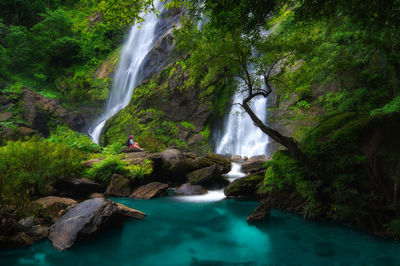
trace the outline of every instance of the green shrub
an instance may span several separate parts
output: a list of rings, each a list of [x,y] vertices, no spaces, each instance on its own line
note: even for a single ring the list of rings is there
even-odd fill
[[[394,112],[399,112],[400,110],[400,96],[396,96],[392,101],[385,105],[381,108],[376,109],[372,111],[371,110],[371,114],[378,114]]]
[[[86,176],[94,180],[95,181],[107,186],[110,183],[111,177],[114,173],[118,174],[125,175],[129,174],[129,170],[126,167],[126,163],[115,157],[111,157],[103,160],[98,163],[93,165],[86,173]]]
[[[119,143],[112,143],[114,144],[110,144],[103,148],[102,154],[107,155],[116,155],[120,153],[121,151],[121,150],[126,146]]]
[[[391,233],[398,236],[400,235],[400,219],[393,219],[387,224],[385,224],[386,230]]]
[[[92,142],[92,141],[88,135],[83,135],[76,131],[74,131],[69,128],[65,126],[61,126],[59,125],[51,134],[48,140],[54,143],[62,143],[67,145],[73,149],[77,149],[86,152],[101,152],[102,148],[98,145]]]
[[[148,176],[152,173],[153,169],[152,161],[148,159],[145,160],[143,164],[129,164],[128,162],[122,161],[119,157],[111,156],[103,160],[98,163],[94,164],[93,167],[86,171],[86,176],[106,186],[109,185],[111,178],[114,173],[122,175],[132,180],[137,179],[142,179]]]
[[[44,194],[48,191],[50,185],[58,179],[72,177],[79,177],[82,172],[81,162],[84,158],[84,154],[61,143],[54,143],[46,141],[41,141],[37,138],[33,138],[27,141],[8,142],[6,146],[0,147],[0,206],[4,207],[11,206],[17,208],[26,207],[29,200]]]

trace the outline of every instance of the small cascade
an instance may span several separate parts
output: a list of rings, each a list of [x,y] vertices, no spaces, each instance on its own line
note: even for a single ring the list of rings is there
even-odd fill
[[[231,182],[232,182],[237,179],[245,176],[246,174],[241,171],[242,166],[240,164],[231,162],[231,168],[230,172],[226,174],[227,179]]]
[[[88,133],[89,135],[95,143],[99,144],[101,132],[107,121],[109,119],[129,104],[134,88],[142,82],[141,69],[147,55],[151,50],[157,38],[156,27],[160,19],[156,14],[152,13],[143,14],[144,22],[141,24],[135,24],[131,29],[128,38],[123,46],[119,64],[116,71],[111,91],[109,95],[105,109],[103,113],[89,129]],[[155,0],[154,5],[157,10],[163,9],[163,3],[159,0]]]
[[[174,197],[176,200],[190,202],[199,202],[197,203],[206,202],[211,202],[218,201],[222,200],[226,198],[223,189],[219,189],[221,190],[211,190],[207,192],[207,193],[203,195],[185,196],[178,196]],[[245,174],[241,172],[241,165],[236,163],[232,163],[230,172],[225,175],[230,182],[232,182],[237,179],[245,176]]]

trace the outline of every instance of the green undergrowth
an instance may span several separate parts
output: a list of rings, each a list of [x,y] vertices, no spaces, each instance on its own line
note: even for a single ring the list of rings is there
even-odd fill
[[[89,169],[85,172],[85,176],[89,178],[106,186],[110,185],[110,181],[113,174],[119,174],[124,176],[128,178],[133,182],[138,182],[138,180],[144,179],[152,173],[153,169],[151,160],[146,159],[143,164],[130,164],[122,160],[122,155],[118,156],[109,156],[106,158],[95,164]]]
[[[399,131],[400,113],[381,114],[372,116],[364,113],[342,113],[328,116],[321,120],[317,126],[307,133],[301,144],[304,152],[320,167],[330,176],[319,175],[312,169],[305,166],[292,159],[286,151],[279,151],[275,153],[272,160],[266,163],[267,169],[262,190],[266,192],[291,188],[306,199],[303,215],[310,218],[319,217],[327,217],[331,219],[348,222],[368,227],[374,227],[383,230],[384,224],[388,223],[387,230],[393,231],[394,225],[389,223],[391,217],[400,217],[400,213],[397,212],[399,202],[393,200],[398,173],[389,169],[395,169],[399,162],[400,154],[399,143],[395,136]]]
[[[16,3],[2,7],[4,12],[0,12],[0,31],[2,38],[0,46],[0,61],[2,69],[0,76],[1,85],[11,86],[21,83],[46,97],[60,99],[65,106],[76,109],[81,104],[100,106],[107,97],[110,84],[109,75],[113,68],[107,69],[102,77],[96,76],[96,70],[101,67],[103,63],[113,66],[118,59],[120,52],[118,48],[124,37],[128,25],[114,24],[107,23],[104,19],[98,3],[91,1],[79,1],[64,3],[57,1],[36,1],[26,10],[29,1],[11,1]],[[21,12],[13,12],[16,7],[21,8]]]
[[[102,152],[102,148],[98,145],[92,142],[92,141],[88,135],[84,135],[65,126],[58,125],[56,129],[52,131],[48,139],[50,142],[57,143],[62,143],[73,149],[77,149],[83,152],[93,153],[97,153]]]
[[[36,137],[23,141],[8,142],[5,146],[0,147],[0,211],[15,210],[24,213],[29,213],[30,201],[35,198],[47,194],[51,189],[51,184],[60,178],[80,177],[83,172],[81,161],[86,158],[85,154],[75,149],[71,149],[68,145],[61,143],[56,143],[40,139]]]

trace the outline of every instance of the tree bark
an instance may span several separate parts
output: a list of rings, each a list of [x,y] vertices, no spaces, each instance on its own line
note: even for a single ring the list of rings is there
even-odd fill
[[[274,140],[286,148],[291,156],[295,159],[309,166],[313,165],[312,161],[308,157],[308,156],[301,151],[296,140],[290,137],[284,136],[277,131],[269,127],[262,122],[257,116],[248,104],[252,97],[248,97],[243,101],[242,106],[248,114],[252,120],[255,126],[259,128],[266,134]]]

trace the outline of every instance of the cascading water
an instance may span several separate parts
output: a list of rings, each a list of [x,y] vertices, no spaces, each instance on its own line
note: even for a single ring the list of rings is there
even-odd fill
[[[155,33],[156,27],[160,19],[153,13],[149,13],[143,16],[145,21],[141,24],[136,24],[131,29],[127,41],[124,43],[118,67],[115,73],[112,87],[105,109],[103,113],[88,130],[89,135],[95,143],[99,144],[100,135],[105,124],[110,118],[128,105],[135,87],[141,83],[143,78],[140,74],[140,72],[142,65],[145,61],[146,56],[151,50],[157,38]],[[155,0],[154,5],[157,10],[159,10],[163,8],[162,2],[159,0]]]
[[[225,121],[222,137],[218,138],[216,149],[216,153],[221,154],[226,154],[246,156],[249,157],[257,155],[262,155],[267,153],[267,145],[269,141],[269,137],[253,124],[253,122],[249,116],[241,107],[238,103],[241,103],[245,96],[245,95],[239,93],[235,93],[232,103],[233,103],[228,116]],[[267,99],[263,97],[257,97],[251,104],[251,106],[256,115],[265,123],[267,114]],[[241,84],[238,88],[237,92],[242,90]]]

